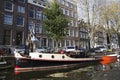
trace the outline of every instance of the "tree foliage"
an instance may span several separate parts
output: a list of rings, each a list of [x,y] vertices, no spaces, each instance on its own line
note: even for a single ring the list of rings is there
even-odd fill
[[[44,22],[43,27],[46,33],[47,34],[48,34],[50,38],[56,41],[62,39],[65,35],[66,37],[66,30],[67,32],[66,28],[68,27],[68,22],[69,22],[68,18],[66,18],[63,14],[59,4],[54,1],[55,2],[52,2],[51,6],[46,8],[45,7],[44,13],[45,17],[46,17]]]
[[[114,2],[110,4],[102,7],[101,10],[101,17],[100,15],[101,23],[102,24],[105,26],[105,29],[108,35],[110,41],[111,39],[112,41],[111,36],[113,33],[119,34],[118,35],[118,39],[120,40],[119,36],[120,34],[120,7],[119,3],[116,3]],[[120,41],[119,42],[120,44]]]

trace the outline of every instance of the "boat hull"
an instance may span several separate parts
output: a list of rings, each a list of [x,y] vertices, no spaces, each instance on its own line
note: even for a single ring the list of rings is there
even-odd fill
[[[77,65],[81,64],[79,63],[83,63],[92,62],[99,61],[99,59],[93,58],[78,58],[78,55],[73,57],[73,56],[71,57],[66,54],[60,54],[50,53],[52,54],[48,53],[41,53],[35,52],[31,53],[30,52],[28,56],[23,56],[19,53],[15,52],[15,65],[14,67],[15,71],[19,71],[30,70],[38,70],[36,69],[42,70],[57,69],[63,68],[74,67]]]
[[[15,62],[14,70],[17,71],[21,72],[26,71],[41,70],[47,70],[54,69],[52,70],[56,69],[60,69],[69,68],[76,67],[81,65],[81,63],[89,63],[87,64],[91,63],[98,62],[98,60],[87,60],[87,57],[86,60],[82,60],[78,61],[79,60],[75,61],[68,61],[70,60],[66,61],[68,60],[64,61],[60,61],[56,60],[57,61],[53,60],[38,60],[30,59],[26,58],[26,59],[21,58],[17,58],[16,57]]]

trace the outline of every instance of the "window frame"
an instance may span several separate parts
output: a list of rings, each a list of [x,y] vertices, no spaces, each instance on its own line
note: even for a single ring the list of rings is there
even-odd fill
[[[11,14],[4,14],[4,24],[12,25],[13,23],[13,15]]]
[[[42,33],[42,28],[40,23],[36,23],[36,25],[35,29],[36,33]],[[39,25],[39,26],[38,27],[38,25]],[[38,30],[40,31],[37,31]]]
[[[21,13],[25,13],[25,7],[23,6],[18,5],[17,8],[17,12]]]
[[[30,8],[28,14],[29,17],[31,18],[35,18],[35,12],[34,8]],[[32,12],[32,13],[31,14],[31,12]],[[32,16],[31,17],[31,15],[32,15]]]
[[[25,0],[21,1],[22,0],[18,0],[18,2],[25,3]]]
[[[37,10],[36,13],[36,18],[37,20],[41,20],[42,18],[42,12]]]
[[[13,12],[14,6],[15,5],[11,2],[7,1],[5,1],[4,6],[4,10],[7,11]],[[7,3],[10,3],[11,5],[11,9],[8,9],[9,7],[9,5],[7,9],[7,4]]]
[[[23,28],[24,24],[24,20],[25,21],[23,16],[22,16],[18,16],[16,17],[16,25],[18,26],[22,26]],[[19,21],[19,25],[17,22],[18,22],[18,17],[19,17]],[[22,25],[21,23],[20,19],[21,20],[23,20],[22,21]],[[21,19],[20,18],[21,17],[23,18]]]

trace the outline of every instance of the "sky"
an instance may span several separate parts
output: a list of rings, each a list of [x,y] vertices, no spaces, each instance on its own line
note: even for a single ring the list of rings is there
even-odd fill
[[[78,7],[78,18],[80,19],[84,19],[86,22],[87,20],[85,12],[85,6],[83,5],[85,0],[76,0],[78,4],[77,3]],[[96,4],[101,5],[110,3],[115,2],[120,2],[120,0],[93,0],[88,0],[90,4],[89,7],[90,13],[92,16],[92,6],[94,3],[96,1],[95,5]],[[90,17],[92,17],[91,15]]]

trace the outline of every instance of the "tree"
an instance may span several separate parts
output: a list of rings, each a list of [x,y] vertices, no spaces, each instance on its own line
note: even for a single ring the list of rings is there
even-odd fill
[[[91,0],[78,0],[80,1],[80,5],[81,11],[82,9],[85,15],[84,18],[85,16],[86,21],[84,21],[86,24],[89,34],[88,34],[90,41],[89,45],[90,49],[92,46],[93,48],[95,44],[94,39],[94,34],[96,31],[98,26],[96,24],[98,20],[97,21],[98,13],[98,6],[97,8],[95,3],[97,3],[95,1],[97,0],[92,0],[92,3]],[[80,23],[80,25],[81,25],[81,24]]]
[[[118,35],[119,43],[120,45],[120,13],[119,15],[120,11],[120,7],[119,3],[116,3],[114,2],[112,3],[102,7],[101,10],[100,14],[101,12],[100,20],[101,18],[101,25],[102,23],[105,27],[105,29],[108,35],[108,38],[110,42],[110,44],[112,44],[112,40],[111,42],[112,38],[111,36],[114,32],[115,33]]]
[[[69,19],[68,18],[64,16],[59,4],[54,0],[51,4],[51,6],[46,8],[45,8],[44,12],[45,18],[43,25],[43,29],[44,29],[46,34],[50,36],[49,37],[55,41],[56,43],[56,48],[58,48],[58,42],[63,39],[66,35],[66,33],[67,29],[66,29],[68,26]]]

